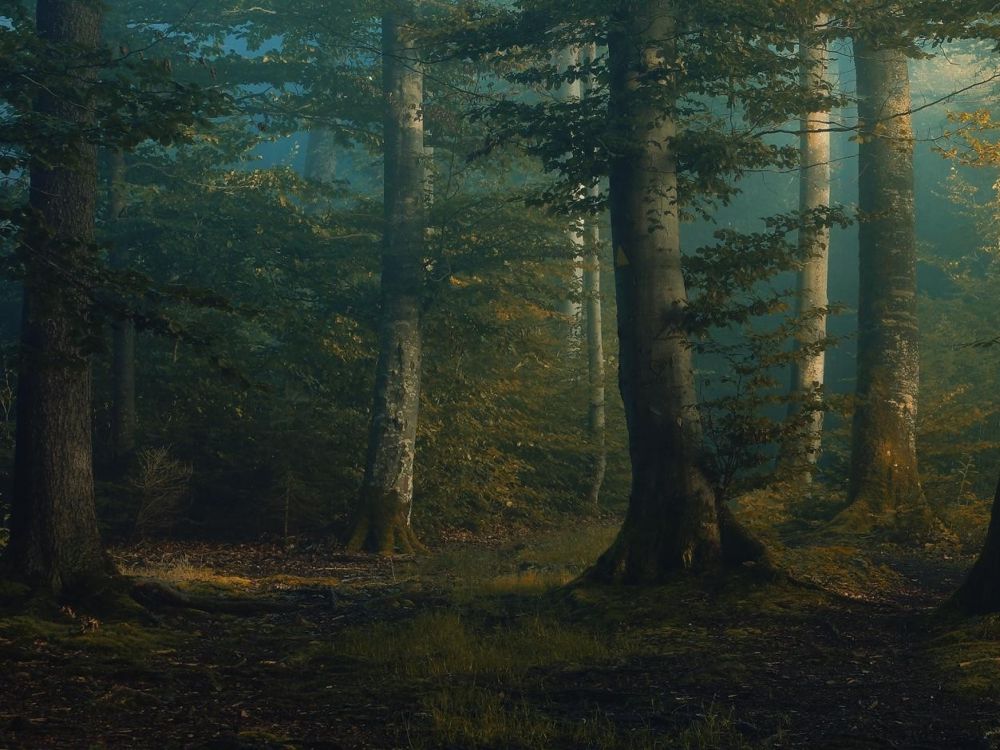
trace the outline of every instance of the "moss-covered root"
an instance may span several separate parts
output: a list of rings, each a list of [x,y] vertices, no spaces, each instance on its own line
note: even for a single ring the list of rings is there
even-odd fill
[[[682,545],[668,532],[630,525],[627,521],[613,544],[582,577],[582,581],[601,583],[656,584],[665,582],[682,574],[717,574],[735,566],[753,565],[763,572],[773,571],[774,567],[763,544],[735,519],[728,508],[719,507],[715,533],[704,534],[701,538],[692,538]]]
[[[830,530],[839,533],[853,535],[882,535],[889,541],[904,543],[948,543],[956,541],[956,537],[933,511],[922,496],[905,503],[892,506],[860,498],[836,515],[830,524]]]
[[[735,517],[732,512],[727,506],[720,504],[719,513],[720,536],[722,547],[723,562],[728,565],[751,565],[763,572],[776,572],[776,567],[763,542],[755,536],[742,524]]]
[[[375,513],[365,512],[358,518],[346,543],[346,547],[349,552],[368,552],[389,557],[395,554],[415,554],[426,551],[426,547],[418,539],[412,527],[405,518],[386,518]]]

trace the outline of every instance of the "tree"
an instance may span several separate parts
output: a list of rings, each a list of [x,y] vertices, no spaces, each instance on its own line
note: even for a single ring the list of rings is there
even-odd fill
[[[976,562],[962,585],[955,594],[953,600],[960,608],[972,614],[985,614],[1000,611],[1000,484],[998,484],[993,505],[991,520],[984,546]]]
[[[383,91],[385,99],[384,136],[384,197],[385,223],[382,260],[382,306],[376,378],[365,475],[348,547],[386,554],[396,551],[411,552],[420,546],[411,525],[415,450],[421,383],[424,214],[425,208],[423,73],[414,35],[415,5],[404,2],[382,16]]]
[[[112,411],[111,418],[112,458],[119,468],[132,456],[136,447],[137,415],[136,410],[136,328],[134,319],[130,314],[113,321],[112,362]],[[109,183],[108,224],[113,230],[122,223],[126,209],[125,157],[122,150],[116,149],[111,153]],[[113,244],[110,259],[112,268],[123,269],[128,263],[128,250],[121,236],[112,237]]]
[[[336,168],[337,164],[336,145],[334,134],[329,128],[317,127],[309,131],[307,143],[304,175],[307,179],[326,184],[332,183],[336,177]]]
[[[591,216],[587,224],[585,238],[585,256],[583,262],[583,316],[588,365],[589,403],[588,424],[593,453],[593,463],[587,503],[594,508],[598,505],[607,467],[607,444],[604,347],[603,338],[603,319],[601,281],[601,229],[596,217]],[[596,57],[596,45],[592,44],[585,49],[587,63],[594,64]],[[596,184],[589,189],[590,198],[596,203],[600,201],[600,186]],[[584,87],[588,92],[596,88],[592,75],[585,79]]]
[[[825,370],[825,348],[828,296],[828,277],[830,225],[811,223],[809,214],[830,206],[831,142],[828,111],[806,112],[801,121],[800,152],[801,156],[799,209],[805,223],[799,233],[799,246],[803,264],[797,275],[797,291],[795,299],[795,314],[802,322],[796,333],[795,346],[799,356],[792,363],[789,416],[794,419],[800,416],[805,418],[804,431],[794,446],[785,446],[785,458],[799,478],[808,483],[812,477],[810,467],[816,464],[821,448],[823,424],[822,398]],[[826,90],[829,64],[827,46],[820,34],[805,34],[800,43],[802,86],[811,96],[822,97]],[[828,17],[822,13],[816,20],[817,30],[828,24]]]
[[[656,582],[677,571],[713,569],[724,563],[760,558],[764,551],[739,528],[719,499],[702,465],[702,439],[685,310],[687,299],[681,254],[676,142],[678,90],[683,75],[675,41],[677,33],[670,3],[654,0],[626,0],[618,4],[610,22],[609,47],[611,124],[617,149],[611,165],[609,193],[620,341],[620,388],[626,411],[632,467],[632,487],[627,516],[617,539],[592,570],[595,577],[633,582]]]
[[[861,33],[854,39],[859,115],[859,237],[860,255],[856,400],[853,424],[849,497],[851,504],[841,519],[861,528],[885,526],[908,532],[926,531],[934,524],[917,475],[916,424],[919,381],[913,155],[914,146],[907,56],[905,50]]]
[[[66,147],[35,158],[31,164],[30,202],[39,220],[23,237],[27,276],[25,280],[19,375],[14,490],[9,554],[16,575],[56,593],[103,572],[105,567],[96,520],[92,461],[89,296],[81,285],[89,265],[93,263],[97,167],[96,146],[85,142],[79,132],[94,119],[88,96],[89,85],[96,77],[96,66],[85,59],[99,48],[101,6],[88,0],[38,0],[36,29],[40,38],[57,49],[79,51],[76,94],[68,87],[41,89],[34,111],[76,133]]]

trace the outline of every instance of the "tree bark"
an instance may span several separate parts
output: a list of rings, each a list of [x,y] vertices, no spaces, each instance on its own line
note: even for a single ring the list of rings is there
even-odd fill
[[[135,453],[137,425],[136,400],[136,329],[134,319],[130,316],[113,321],[112,368],[113,391],[112,414],[112,457],[114,463],[120,470]],[[114,234],[114,228],[123,218],[126,208],[125,179],[125,157],[121,149],[112,153],[110,179],[109,224]],[[116,236],[111,239],[113,243],[110,260],[112,267],[118,269],[126,267],[128,260],[128,251],[120,237]]]
[[[916,446],[916,423],[919,380],[913,154],[914,148],[907,57],[902,50],[882,48],[863,36],[854,40],[859,108],[859,237],[860,255],[856,403],[853,427],[849,498],[852,503],[842,517],[855,531],[883,527],[913,533],[930,527],[932,519],[919,482]]]
[[[93,244],[97,188],[96,147],[81,141],[56,158],[35,161],[31,166],[30,201],[43,227],[26,232],[25,246],[28,269],[24,290],[10,558],[16,575],[55,593],[83,583],[106,570],[96,522],[92,460],[90,362],[84,343],[91,336],[87,290],[80,289],[81,270],[97,260]],[[89,0],[39,0],[37,7],[38,34],[52,45],[75,45],[85,50],[97,49],[100,35],[100,5]],[[93,120],[88,107],[48,89],[36,101],[36,111],[75,130]],[[84,87],[95,75],[80,67]]]
[[[423,86],[422,66],[413,39],[414,6],[406,3],[383,17],[383,81],[385,97],[385,233],[382,263],[382,307],[377,370],[365,476],[348,548],[386,554],[411,552],[420,546],[411,526],[415,450],[421,381],[421,323],[425,205]]]
[[[583,308],[581,301],[584,283],[582,263],[586,242],[586,227],[583,218],[578,218],[573,223],[569,232],[569,239],[575,249],[568,277],[569,293],[562,303],[560,311],[569,325],[569,336],[567,340],[571,350],[577,350],[580,342],[580,333]],[[560,99],[567,102],[579,101],[582,97],[583,89],[583,81],[578,77],[561,87],[559,94]],[[580,49],[575,47],[569,47],[559,57],[558,64],[561,70],[568,70],[580,64]]]
[[[786,447],[783,458],[794,479],[809,484],[820,454],[823,428],[822,391],[825,380],[825,351],[821,344],[826,338],[828,295],[828,273],[830,230],[828,226],[804,227],[799,236],[799,247],[804,263],[798,274],[795,315],[802,322],[794,343],[799,356],[792,365],[789,418],[796,421],[804,414],[805,424],[800,438]],[[831,139],[829,128],[829,110],[804,114],[801,123],[800,211],[804,216],[830,205]],[[829,64],[826,42],[806,36],[800,45],[802,85],[804,89],[821,94],[825,88]],[[815,25],[820,28],[827,23],[827,16],[820,14]]]
[[[961,609],[971,614],[984,614],[1000,612],[1000,484],[998,484],[993,505],[990,525],[984,546],[977,560],[963,584],[953,597],[953,602]]]
[[[591,217],[587,225],[583,279],[584,319],[588,360],[589,396],[589,430],[592,448],[592,467],[588,497],[588,504],[595,509],[598,505],[607,467],[605,371],[603,333],[603,318],[601,284],[601,229],[596,217]],[[596,45],[590,45],[586,54],[589,61],[596,57]],[[600,196],[600,187],[596,185],[589,189],[594,200]],[[592,80],[586,80],[585,90],[591,89],[594,84]]]
[[[612,126],[616,148],[610,176],[610,203],[617,294],[620,349],[620,387],[625,406],[632,465],[632,487],[627,517],[617,539],[591,572],[592,577],[638,583],[656,583],[678,571],[700,571],[760,556],[763,550],[737,526],[718,498],[703,468],[702,431],[697,407],[691,348],[685,324],[686,290],[681,264],[677,164],[672,142],[678,129],[673,117],[676,68],[675,28],[669,3],[658,0],[626,0],[618,5],[609,38]]]

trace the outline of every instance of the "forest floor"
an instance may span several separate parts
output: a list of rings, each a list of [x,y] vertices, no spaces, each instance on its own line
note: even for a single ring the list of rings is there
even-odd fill
[[[0,683],[0,748],[233,748],[682,748],[748,750],[764,748],[1000,748],[1000,617],[959,620],[938,610],[971,561],[968,556],[931,548],[908,554],[897,548],[813,536],[781,545],[777,560],[798,582],[765,580],[750,570],[722,580],[684,581],[649,589],[567,586],[612,539],[615,526],[607,521],[496,544],[454,543],[418,560],[349,557],[328,546],[225,545],[149,543],[113,551],[125,574],[168,584],[205,601],[243,602],[229,613],[159,606],[154,617],[96,615],[83,605],[27,615],[9,602],[16,592],[0,592]]]

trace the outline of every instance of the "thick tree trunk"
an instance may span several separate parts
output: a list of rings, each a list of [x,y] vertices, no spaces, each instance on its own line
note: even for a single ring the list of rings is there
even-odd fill
[[[337,160],[336,143],[332,133],[328,128],[318,127],[309,132],[307,141],[305,165],[305,178],[320,183],[329,184],[336,179]]]
[[[913,157],[914,148],[907,56],[900,50],[880,48],[861,36],[854,41],[859,107],[859,241],[860,249],[856,405],[853,427],[849,498],[852,504],[841,518],[856,531],[882,527],[913,533],[930,527],[932,520],[919,482],[916,447],[916,425],[919,370],[916,283],[916,252]]]
[[[677,128],[671,116],[675,69],[674,24],[668,3],[657,0],[627,0],[619,4],[609,40],[612,94],[611,110],[617,155],[611,167],[610,203],[616,277],[620,347],[620,387],[625,406],[632,464],[632,489],[626,520],[616,542],[600,559],[591,574],[598,578],[644,583],[659,582],[676,571],[713,569],[726,561],[760,556],[762,550],[748,539],[717,500],[714,488],[702,469],[703,448],[688,334],[685,325],[686,290],[681,264],[676,157],[672,145]]]
[[[993,506],[991,521],[985,543],[980,555],[965,581],[956,593],[953,600],[958,607],[971,614],[984,614],[1000,612],[1000,484],[998,484]]]
[[[76,286],[82,276],[78,270],[96,261],[92,245],[97,188],[96,147],[82,143],[58,161],[32,164],[29,201],[45,226],[25,236],[28,273],[25,283],[19,380],[14,489],[10,554],[15,573],[36,585],[56,592],[82,583],[105,570],[96,521],[92,462],[90,362],[82,343],[89,338],[89,302],[86,292]],[[88,0],[39,0],[37,7],[38,32],[47,42],[96,49],[99,41],[100,5]],[[48,90],[37,99],[36,111],[75,128],[88,123],[91,117],[86,107]]]
[[[126,317],[113,323],[112,362],[113,395],[112,408],[112,450],[114,463],[119,469],[126,464],[135,451],[137,426],[136,401],[136,329],[133,317]],[[115,225],[123,218],[126,208],[125,183],[125,159],[122,150],[116,150],[112,155],[110,176],[109,226],[114,230]],[[112,237],[113,246],[110,257],[112,268],[123,269],[128,263],[128,251],[119,237]]]
[[[601,284],[601,229],[596,217],[591,217],[587,227],[583,278],[584,322],[588,359],[589,395],[589,429],[592,448],[592,466],[588,502],[593,508],[598,506],[607,467],[605,371],[603,333],[603,318]],[[596,48],[591,44],[586,53],[588,62],[596,57]],[[591,187],[591,197],[595,199],[600,196],[600,186]],[[587,90],[593,87],[593,80],[588,80],[585,85]]]
[[[397,11],[383,16],[383,57],[385,104],[385,233],[382,268],[382,318],[372,420],[364,482],[348,547],[386,554],[411,552],[419,546],[411,526],[415,448],[421,381],[421,323],[425,197],[423,129],[423,81],[421,65],[413,40],[413,7],[408,12]]]
[[[796,315],[802,322],[795,341],[798,357],[792,367],[789,416],[794,421],[804,415],[806,423],[800,440],[785,446],[784,461],[794,478],[805,483],[812,480],[812,468],[818,460],[821,448],[823,423],[822,392],[825,380],[825,351],[821,344],[826,338],[827,315],[823,311],[828,305],[829,226],[804,228],[800,233],[799,245],[804,261],[797,278]],[[828,110],[804,114],[801,125],[800,211],[805,215],[830,205],[831,145]],[[825,87],[829,64],[826,44],[816,39],[804,38],[801,43],[802,77],[803,88],[821,93]],[[817,18],[817,28],[825,25],[828,17],[822,15]]]

